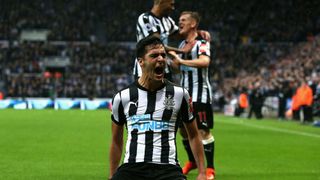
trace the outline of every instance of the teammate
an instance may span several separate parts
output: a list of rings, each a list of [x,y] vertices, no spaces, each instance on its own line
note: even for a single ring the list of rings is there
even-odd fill
[[[150,35],[154,35],[160,38],[165,45],[167,50],[173,50],[179,53],[186,52],[190,51],[191,47],[189,46],[185,46],[184,49],[178,49],[168,46],[169,38],[175,38],[182,39],[178,32],[179,28],[174,21],[169,15],[175,8],[175,0],[154,0],[153,6],[150,12],[146,12],[141,14],[138,18],[137,25],[136,24],[137,32],[137,41]],[[136,80],[142,74],[141,69],[136,58],[133,73]],[[199,34],[206,39],[210,41],[210,34],[206,31],[199,30]],[[170,68],[166,64],[166,68],[165,70],[167,79],[172,80]],[[170,61],[167,62],[170,63]]]
[[[206,180],[206,175],[203,148],[193,116],[192,111],[192,105],[189,100],[190,96],[184,88],[177,86],[164,79],[164,72],[166,61],[166,54],[164,46],[160,39],[154,36],[150,36],[138,42],[137,47],[137,57],[142,70],[142,76],[126,88],[118,92],[114,97],[112,101],[112,141],[110,149],[110,176],[113,180],[134,179],[171,180],[179,180],[186,179],[179,164],[177,157],[176,136],[178,120],[181,119],[187,131],[192,151],[194,154],[196,165],[199,166],[197,179]],[[122,153],[124,126],[128,130],[127,135],[126,150],[124,158],[124,163],[118,168]]]
[[[188,90],[190,95],[191,95],[194,109],[194,116],[196,117],[198,126],[201,136],[207,162],[207,179],[214,179],[215,174],[214,163],[214,138],[210,131],[213,127],[213,113],[211,103],[212,105],[212,92],[208,74],[208,69],[210,62],[210,43],[200,37],[197,30],[200,20],[199,14],[197,12],[185,11],[180,15],[179,22],[179,32],[184,38],[179,47],[182,48],[188,44],[192,44],[192,50],[179,56],[173,51],[169,52],[174,62],[173,67],[181,71],[181,85]],[[187,152],[189,160],[183,168],[183,173],[188,174],[191,170],[196,168],[197,166],[194,159],[187,136],[186,129],[182,127],[180,131],[183,138],[183,143]]]

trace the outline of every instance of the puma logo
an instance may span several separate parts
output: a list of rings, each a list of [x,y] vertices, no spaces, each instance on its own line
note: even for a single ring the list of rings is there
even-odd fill
[[[129,104],[129,108],[131,105],[135,105],[133,106],[138,107],[138,102],[131,102],[130,100]]]

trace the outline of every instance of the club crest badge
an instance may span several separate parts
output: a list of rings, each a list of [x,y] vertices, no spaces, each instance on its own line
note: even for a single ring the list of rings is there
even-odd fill
[[[168,95],[167,98],[166,96],[163,104],[165,107],[165,109],[169,110],[173,110],[175,105],[174,99],[173,99],[172,95]]]

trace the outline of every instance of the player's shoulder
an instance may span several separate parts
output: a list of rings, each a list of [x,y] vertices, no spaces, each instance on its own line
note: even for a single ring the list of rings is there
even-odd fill
[[[125,91],[127,91],[132,88],[137,88],[136,82],[134,82],[121,89],[117,91],[115,95],[114,94],[114,98],[116,95],[126,93]]]
[[[179,92],[184,94],[184,93],[188,91],[180,85],[171,81],[167,80],[165,80],[166,85],[168,86],[172,86],[174,88],[175,92]]]
[[[138,18],[146,18],[153,15],[152,14],[151,12],[143,12],[145,13],[141,13]]]

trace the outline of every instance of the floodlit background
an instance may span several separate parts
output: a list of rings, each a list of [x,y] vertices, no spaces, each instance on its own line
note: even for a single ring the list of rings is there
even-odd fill
[[[132,73],[135,56],[136,30],[136,21],[141,12],[150,11],[153,0],[50,0],[44,1],[0,0],[0,179],[10,180],[37,179],[106,179],[108,175],[108,151],[110,139],[110,101],[115,93],[133,81]],[[255,179],[320,179],[320,128],[320,1],[312,0],[263,1],[253,0],[242,1],[222,0],[176,0],[176,9],[171,16],[177,23],[180,12],[186,10],[198,11],[202,18],[199,29],[208,30],[212,36],[211,47],[210,81],[213,87],[215,119],[215,127],[213,131],[216,142],[215,162],[218,179]],[[302,114],[304,108],[301,103],[297,105],[294,97],[306,98],[296,92],[304,81],[312,92],[311,114],[313,119],[306,120]],[[250,105],[238,116],[234,115],[239,102],[239,94],[246,92]],[[262,118],[258,120],[254,114],[248,119],[250,108],[262,103]],[[186,160],[186,155],[178,139],[179,156],[182,166]],[[188,177],[193,180],[196,176],[196,171],[192,171]],[[171,41],[175,47],[180,41]]]

